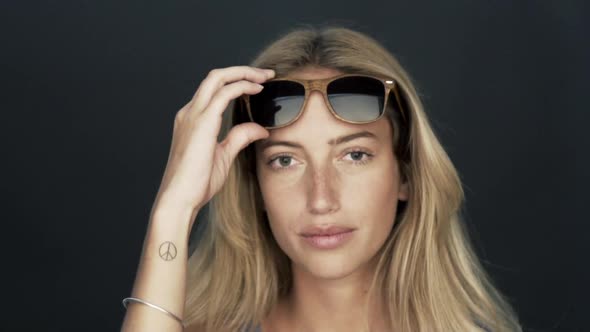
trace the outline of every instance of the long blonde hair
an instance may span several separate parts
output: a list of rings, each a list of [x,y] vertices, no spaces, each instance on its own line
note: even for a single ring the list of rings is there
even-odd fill
[[[460,209],[464,199],[461,181],[454,166],[433,132],[411,79],[392,54],[372,38],[360,32],[337,26],[318,28],[306,25],[289,31],[270,44],[251,62],[251,66],[274,69],[279,77],[306,66],[316,66],[336,69],[346,73],[365,73],[395,78],[403,93],[404,109],[410,120],[404,123],[390,111],[389,117],[394,133],[394,152],[399,162],[401,175],[409,184],[409,199],[400,206],[392,232],[378,253],[378,261],[370,292],[380,296],[385,309],[386,318],[396,331],[481,331],[483,326],[492,331],[521,331],[517,316],[506,298],[498,291],[480,263],[470,242],[468,233],[462,222]],[[188,262],[187,288],[185,319],[189,325],[202,326],[206,331],[242,330],[260,323],[283,296],[289,292],[292,279],[289,259],[276,243],[265,216],[255,170],[255,155],[252,143],[239,154],[230,171],[225,185],[209,204],[209,215],[203,234]],[[225,137],[235,120],[233,116],[240,103],[232,101],[225,114],[220,137]]]

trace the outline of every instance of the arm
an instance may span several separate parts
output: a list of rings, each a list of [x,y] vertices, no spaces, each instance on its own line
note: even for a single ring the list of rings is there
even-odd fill
[[[186,273],[188,254],[188,238],[190,234],[190,225],[198,210],[193,213],[187,210],[155,206],[151,215],[131,296],[141,299],[161,307],[183,319],[186,282]],[[183,328],[180,323],[164,313],[141,303],[129,302],[121,331],[127,332],[136,331],[175,331],[182,332]]]
[[[218,142],[223,113],[231,100],[246,94],[259,93],[263,87],[261,83],[274,76],[274,72],[246,66],[235,66],[211,71],[199,87],[192,100],[177,112],[174,122],[172,142],[165,171],[151,214],[131,297],[135,297],[159,307],[182,319],[184,311],[188,249],[188,240],[194,220],[199,210],[220,190],[239,151],[255,140],[268,137],[269,132],[257,123],[243,123],[232,127],[222,142]],[[140,331],[183,331],[182,324],[166,313],[142,303],[133,302],[128,305],[122,328],[123,332]]]

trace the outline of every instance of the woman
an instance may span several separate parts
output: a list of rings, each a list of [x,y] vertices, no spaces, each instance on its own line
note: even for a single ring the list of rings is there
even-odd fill
[[[463,193],[459,176],[432,130],[410,77],[387,50],[365,34],[339,27],[294,29],[264,49],[249,66],[239,66],[212,70],[189,103],[177,113],[168,165],[153,207],[134,288],[122,330],[211,331],[521,331],[517,317],[479,263],[460,218]],[[188,261],[188,237],[198,211],[210,201],[210,217],[204,235]]]

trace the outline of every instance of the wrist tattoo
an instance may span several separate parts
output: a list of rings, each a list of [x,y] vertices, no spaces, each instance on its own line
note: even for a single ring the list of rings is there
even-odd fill
[[[162,259],[166,261],[170,261],[174,259],[176,257],[177,253],[177,249],[175,245],[173,243],[169,241],[165,241],[160,245],[159,250],[159,255]]]

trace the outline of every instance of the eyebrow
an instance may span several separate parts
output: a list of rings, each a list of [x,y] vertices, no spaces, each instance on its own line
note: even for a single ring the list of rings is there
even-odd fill
[[[377,136],[373,133],[365,130],[360,132],[355,133],[338,137],[327,142],[330,145],[337,145],[345,143],[356,139],[365,137],[366,138],[370,138],[376,140],[378,140]],[[284,141],[268,140],[261,142],[261,149],[262,151],[270,147],[275,146],[283,146],[301,149],[303,149],[303,146],[297,143],[289,141]]]

